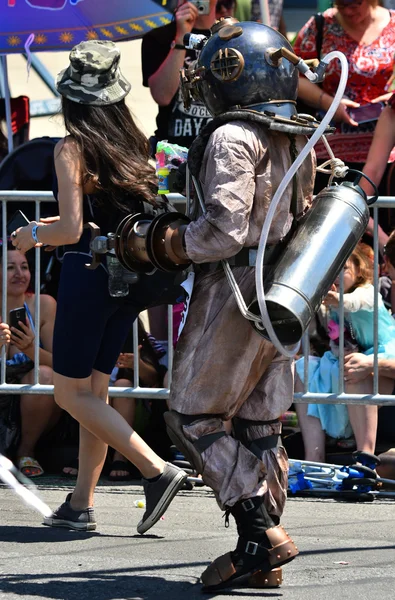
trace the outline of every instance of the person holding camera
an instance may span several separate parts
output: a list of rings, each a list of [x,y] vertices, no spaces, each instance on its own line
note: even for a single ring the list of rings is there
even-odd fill
[[[158,114],[156,119],[157,129],[151,141],[151,151],[154,155],[157,141],[166,139],[170,142],[189,148],[195,138],[211,118],[210,113],[202,102],[193,100],[189,109],[184,109],[180,88],[180,69],[185,68],[198,57],[199,50],[187,50],[184,46],[184,35],[190,33],[208,35],[210,28],[216,20],[216,8],[217,0],[195,0],[188,2],[180,0],[171,23],[150,31],[143,37],[142,48],[142,61],[143,85],[150,88],[151,94],[158,106]]]

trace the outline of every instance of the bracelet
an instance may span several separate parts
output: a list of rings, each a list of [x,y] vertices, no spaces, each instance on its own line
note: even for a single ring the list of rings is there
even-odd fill
[[[34,225],[31,231],[31,234],[34,241],[37,244],[41,243],[38,238],[37,235],[37,230],[39,226],[40,225],[36,225],[38,224]]]
[[[186,50],[185,46],[183,44],[179,44],[174,40],[173,40],[170,45],[171,50],[172,49],[181,50]]]

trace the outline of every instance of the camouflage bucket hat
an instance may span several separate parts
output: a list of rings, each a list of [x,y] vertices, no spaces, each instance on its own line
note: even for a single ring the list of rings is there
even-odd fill
[[[58,74],[56,81],[57,88],[60,94],[75,102],[90,105],[106,105],[116,103],[125,97],[131,89],[131,85],[122,75],[119,67],[120,53],[116,45],[110,41],[93,40],[79,43],[70,52],[70,66]]]

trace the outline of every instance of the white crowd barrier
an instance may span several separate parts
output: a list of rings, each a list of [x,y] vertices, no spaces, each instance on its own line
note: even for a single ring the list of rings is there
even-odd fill
[[[378,372],[378,312],[379,274],[378,219],[378,208],[395,208],[395,197],[380,197],[374,206],[373,211],[375,226],[373,242],[374,256],[374,281],[375,293],[374,316],[374,353],[373,386],[372,394],[346,394],[344,388],[343,372],[344,352],[343,346],[344,334],[344,314],[342,301],[340,305],[340,353],[339,357],[340,375],[339,394],[319,394],[309,392],[307,381],[307,360],[309,353],[309,335],[305,335],[303,343],[305,360],[305,378],[304,392],[294,394],[294,402],[353,404],[395,405],[395,395],[384,395],[379,393],[378,386],[379,377]],[[34,319],[37,334],[35,338],[34,381],[32,385],[6,384],[6,351],[4,346],[1,353],[0,394],[53,394],[53,386],[39,384],[39,329],[37,325],[40,321],[40,303],[36,301]],[[166,399],[169,394],[169,388],[145,388],[139,386],[138,343],[137,320],[133,329],[134,354],[135,358],[133,387],[109,387],[109,396],[153,399],[157,398]],[[51,192],[21,191],[0,191],[0,199],[2,203],[2,239],[6,239],[7,203],[30,202],[35,202],[35,218],[38,222],[40,216],[40,206],[42,202],[56,202]],[[173,358],[173,319],[172,306],[168,306],[168,350],[169,386],[171,382],[171,373]],[[2,300],[1,315],[7,315],[7,259],[6,244],[3,248],[2,265],[3,269],[2,278]],[[41,248],[35,248],[35,295],[39,297],[41,286],[41,273],[40,266]],[[172,202],[179,205],[185,204],[185,198],[177,193],[169,196]]]

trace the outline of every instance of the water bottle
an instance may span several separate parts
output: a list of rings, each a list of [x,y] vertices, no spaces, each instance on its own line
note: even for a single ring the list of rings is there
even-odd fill
[[[124,280],[123,275],[124,269],[122,265],[119,261],[115,254],[107,254],[106,259],[109,276],[108,287],[110,296],[115,297],[126,297],[129,293],[129,284]]]

